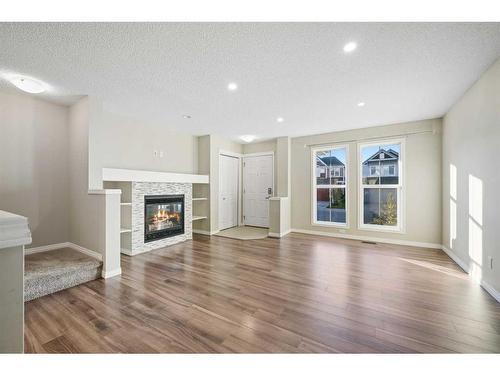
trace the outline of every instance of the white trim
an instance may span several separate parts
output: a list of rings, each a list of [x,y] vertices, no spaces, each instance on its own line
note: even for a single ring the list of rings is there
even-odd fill
[[[43,252],[59,249],[67,247],[71,247],[69,242],[62,242],[64,243],[59,243],[48,245],[29,248],[25,248],[25,252],[24,250],[25,255],[28,255]]]
[[[450,249],[447,246],[443,245],[442,246],[442,250],[461,268],[467,273],[469,273],[470,269],[469,265],[461,259]]]
[[[496,301],[500,303],[500,292],[496,290],[496,289],[486,282],[487,281],[482,280],[480,284],[483,289],[485,289]]]
[[[95,251],[88,249],[76,244],[69,242],[64,242],[60,243],[37,247],[25,249],[25,255],[49,251],[63,248],[67,247],[87,255],[96,259],[103,262],[103,255]]]
[[[203,230],[196,229],[192,229],[192,233],[200,234],[205,235],[211,236],[219,232],[219,230],[213,231],[212,232]]]
[[[70,242],[69,245],[69,247],[82,253],[99,260],[102,261],[103,261],[103,255],[95,251],[88,249],[76,244]]]
[[[219,155],[223,155],[238,158],[240,158],[244,155],[243,154],[231,151],[221,150],[219,150]]]
[[[285,236],[291,232],[293,230],[287,230],[287,231],[280,233],[276,233],[270,232],[268,233],[268,237],[277,238],[281,238]]]
[[[162,182],[185,183],[190,183],[209,184],[209,175],[173,173],[155,171],[139,170],[124,169],[110,168],[102,168],[103,181],[123,181],[146,182]],[[114,189],[105,189],[109,191]],[[119,190],[118,188],[113,190]]]
[[[468,274],[470,274],[470,266],[460,258],[450,249],[446,246],[442,244],[442,250],[461,268]],[[496,301],[500,303],[500,292],[498,291],[492,286],[487,282],[485,280],[481,280],[479,283],[480,286],[493,297]]]
[[[101,273],[102,278],[106,279],[120,275],[122,274],[121,268],[117,268],[119,269],[114,269],[116,270],[105,272],[107,271],[102,271],[102,275]]]
[[[262,156],[273,155],[273,161],[274,159],[274,151],[265,151],[263,152],[247,153],[242,155],[243,158],[248,157],[253,157]]]
[[[441,249],[442,245],[441,244],[412,241],[393,239],[381,238],[377,237],[361,236],[346,234],[320,231],[292,228],[290,232],[315,235],[338,238],[354,240],[374,242],[390,244],[406,246],[410,246],[433,249]]]
[[[315,226],[332,227],[334,228],[349,229],[349,173],[348,171],[350,163],[349,156],[349,144],[345,143],[346,144],[341,144],[317,147],[311,147],[311,202],[311,225]],[[316,151],[328,150],[345,149],[346,155],[346,162],[344,166],[344,185],[323,185],[318,186],[316,183],[316,161],[314,156]],[[320,221],[316,220],[317,214],[317,203],[316,205],[317,188],[323,188],[327,189],[334,188],[343,188],[345,192],[345,211],[346,219],[345,223]]]
[[[372,142],[357,142],[357,162],[358,180],[357,184],[358,188],[358,215],[357,226],[358,230],[362,230],[380,232],[398,233],[402,234],[406,233],[406,207],[405,190],[406,182],[405,178],[406,172],[406,159],[405,154],[406,138],[383,138]],[[400,146],[398,165],[398,184],[382,185],[370,185],[362,183],[362,157],[361,152],[363,147],[373,145],[391,145],[398,142]],[[397,190],[397,226],[388,226],[363,223],[364,215],[364,208],[363,204],[364,196],[364,188],[379,188],[383,189],[390,188]]]

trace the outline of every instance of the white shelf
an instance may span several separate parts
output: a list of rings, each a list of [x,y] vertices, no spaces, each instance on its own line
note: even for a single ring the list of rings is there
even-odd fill
[[[208,217],[204,216],[193,216],[192,219],[192,221],[205,219]]]
[[[109,168],[102,168],[103,181],[124,181],[147,182],[163,182],[186,183],[209,184],[209,176],[207,175],[172,173],[160,172],[156,171],[136,170]]]
[[[132,230],[128,228],[121,228],[120,231],[120,233],[125,233],[132,232]]]
[[[123,206],[130,206],[133,204],[130,202],[121,202],[120,205]]]
[[[208,199],[205,197],[200,197],[198,198],[192,198],[192,201],[203,201]]]

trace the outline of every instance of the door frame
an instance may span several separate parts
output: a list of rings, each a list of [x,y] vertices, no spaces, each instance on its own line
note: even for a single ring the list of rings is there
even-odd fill
[[[218,167],[219,171],[218,182],[218,187],[217,200],[218,204],[217,213],[217,231],[220,231],[219,225],[220,217],[221,201],[222,199],[220,185],[221,187],[221,175],[220,170],[221,160],[221,156],[232,157],[238,159],[238,167],[237,196],[237,226],[242,226],[242,189],[242,158],[243,154],[238,153],[230,151],[223,150],[219,150],[218,157]]]
[[[245,215],[244,194],[243,193],[244,188],[243,171],[243,167],[244,159],[248,157],[269,156],[269,154],[272,158],[272,190],[273,192],[271,196],[274,197],[276,192],[275,189],[275,151],[266,151],[264,152],[259,152],[253,153],[243,154],[241,158],[241,168],[242,174],[241,179],[242,185],[241,183],[242,206],[242,216],[241,214],[242,221],[242,225],[245,225],[245,221],[242,219]]]

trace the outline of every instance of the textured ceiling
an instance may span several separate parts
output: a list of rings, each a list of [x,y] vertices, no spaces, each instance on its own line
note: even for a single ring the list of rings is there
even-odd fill
[[[71,103],[79,95],[93,95],[101,98],[107,108],[120,113],[157,122],[161,126],[195,134],[219,134],[234,138],[243,134],[255,134],[261,139],[286,135],[294,136],[417,120],[442,116],[500,54],[500,23],[472,23],[464,24],[442,23],[210,23],[102,23],[98,24],[68,23],[41,24],[31,23],[0,23],[0,72],[16,72],[33,76],[50,84],[53,88],[42,97],[60,103]],[[347,56],[343,51],[343,45],[352,39],[358,43],[358,49]],[[0,90],[16,90],[11,84],[0,78]],[[234,80],[240,87],[236,92],[227,92],[226,85]],[[286,120],[281,123],[275,122],[279,115]],[[361,100],[367,104],[361,108],[356,105]],[[192,119],[183,119],[186,113]]]

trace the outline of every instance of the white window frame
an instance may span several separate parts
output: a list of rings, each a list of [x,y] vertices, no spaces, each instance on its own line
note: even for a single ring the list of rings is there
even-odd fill
[[[404,197],[405,179],[404,180],[405,172],[405,138],[398,138],[396,139],[383,139],[371,142],[357,143],[358,173],[358,229],[382,232],[390,232],[405,233],[405,218],[406,206]],[[363,167],[362,148],[369,146],[383,146],[399,144],[400,148],[398,163],[398,184],[371,185],[367,184],[363,184]],[[364,188],[397,188],[397,226],[369,224],[364,224]],[[380,179],[383,176],[379,175]]]
[[[348,178],[349,158],[349,144],[339,144],[335,145],[316,147],[311,147],[311,191],[311,224],[317,226],[335,227],[349,229],[349,199],[348,186],[349,182]],[[341,177],[345,180],[343,185],[319,185],[319,188],[345,188],[345,201],[346,221],[345,223],[320,221],[317,220],[317,192],[316,190],[318,187],[316,183],[316,158],[315,156],[316,152],[321,151],[337,150],[340,149],[345,149],[346,155],[346,160],[344,170],[344,176],[330,176],[333,177]]]

